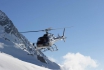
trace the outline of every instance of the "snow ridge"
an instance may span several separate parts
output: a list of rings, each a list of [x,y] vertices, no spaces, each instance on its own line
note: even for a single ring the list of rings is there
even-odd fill
[[[29,63],[25,62],[13,57],[13,56],[5,54],[6,53],[0,53],[0,70],[35,70],[33,69],[38,70],[49,70],[49,69],[42,67]],[[12,63],[11,61],[12,59]]]

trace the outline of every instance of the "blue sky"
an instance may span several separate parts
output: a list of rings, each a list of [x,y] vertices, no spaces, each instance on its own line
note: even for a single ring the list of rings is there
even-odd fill
[[[0,0],[0,10],[1,10],[7,14],[7,15],[12,21],[19,31],[39,30],[44,29],[50,27],[55,28],[75,26],[73,28],[67,29],[65,34],[67,38],[65,43],[62,41],[57,42],[56,45],[57,45],[59,50],[55,52],[51,52],[49,51],[45,52],[46,55],[51,57],[57,60],[58,63],[61,63],[62,57],[63,56],[70,52],[72,53],[76,53],[78,52],[84,55],[85,56],[89,56],[97,61],[99,65],[99,68],[97,69],[104,69],[104,55],[103,57],[104,49],[104,27],[104,0],[30,0]],[[41,35],[45,33],[43,32],[39,32],[41,33],[32,33],[24,34],[29,41],[32,42],[36,42],[38,37],[43,36]],[[53,33],[57,36],[58,32],[61,36],[63,30],[57,30],[55,31],[50,31]]]

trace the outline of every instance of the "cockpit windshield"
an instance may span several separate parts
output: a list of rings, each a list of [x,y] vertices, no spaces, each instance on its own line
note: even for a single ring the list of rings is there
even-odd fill
[[[40,44],[44,44],[48,42],[48,37],[39,37],[37,41],[37,45]]]

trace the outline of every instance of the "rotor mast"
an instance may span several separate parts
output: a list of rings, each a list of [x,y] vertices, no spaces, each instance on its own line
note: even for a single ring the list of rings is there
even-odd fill
[[[46,34],[48,34],[48,31],[46,31]]]
[[[50,28],[48,28],[44,30],[46,33],[47,35],[49,30],[50,31],[53,29]]]

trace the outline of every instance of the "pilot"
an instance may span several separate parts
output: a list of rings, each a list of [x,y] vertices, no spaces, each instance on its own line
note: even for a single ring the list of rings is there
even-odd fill
[[[48,35],[46,34],[44,34],[43,37],[38,38],[37,46],[38,45],[40,44],[44,46],[48,46],[49,44],[48,43],[49,39],[48,41]]]
[[[43,39],[43,44],[44,46],[48,46],[48,38],[47,34],[44,34]]]

